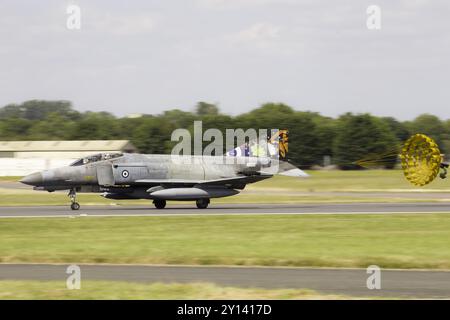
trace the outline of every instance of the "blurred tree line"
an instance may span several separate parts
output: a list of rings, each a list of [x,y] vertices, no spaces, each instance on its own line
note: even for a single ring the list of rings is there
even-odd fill
[[[267,103],[249,112],[235,116],[223,115],[216,105],[200,101],[192,112],[183,111],[176,109],[167,111],[159,115],[147,115],[119,118],[108,112],[77,112],[69,101],[51,101],[33,100],[18,104],[11,104],[0,108],[0,140],[77,140],[122,139],[130,140],[142,153],[169,153],[175,142],[170,141],[172,131],[178,128],[193,130],[193,121],[203,120],[203,131],[209,128],[218,128],[225,134],[225,129],[274,128],[289,130],[289,151],[288,158],[294,163],[303,167],[310,167],[314,165],[323,165],[325,156],[331,156],[332,162],[344,169],[353,169],[358,167],[352,163],[369,155],[387,153],[398,148],[413,133],[424,133],[435,139],[443,152],[450,152],[450,120],[442,120],[431,114],[422,114],[412,121],[399,121],[390,117],[378,117],[368,114],[358,114],[346,113],[336,119],[324,116],[314,112],[296,111],[289,106],[281,103]],[[394,167],[395,160],[383,163],[386,168]]]

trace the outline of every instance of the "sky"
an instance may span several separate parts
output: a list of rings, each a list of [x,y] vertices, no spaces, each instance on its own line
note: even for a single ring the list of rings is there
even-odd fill
[[[71,100],[77,110],[108,111],[118,116],[138,113],[157,114],[170,109],[192,110],[198,101],[217,103],[223,113],[234,115],[249,111],[266,102],[283,102],[298,110],[308,110],[335,117],[346,112],[369,113],[409,120],[423,113],[431,113],[446,119],[450,119],[450,2],[446,0],[380,0],[375,2],[360,0],[219,0],[51,1],[2,0],[0,4],[0,106],[32,99]],[[369,30],[366,23],[369,15],[366,11],[371,4],[380,7],[380,30]],[[71,4],[80,7],[81,29],[69,29],[66,22],[70,15],[66,11]]]

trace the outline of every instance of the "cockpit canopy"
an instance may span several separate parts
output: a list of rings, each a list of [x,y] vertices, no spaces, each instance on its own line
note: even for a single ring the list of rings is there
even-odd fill
[[[116,158],[123,156],[123,154],[121,153],[99,153],[101,154],[96,154],[81,158],[70,164],[70,166],[78,166],[100,161],[108,160]]]

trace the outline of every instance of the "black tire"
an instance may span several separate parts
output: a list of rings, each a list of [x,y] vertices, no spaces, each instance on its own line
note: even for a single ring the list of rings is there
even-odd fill
[[[154,200],[153,203],[157,209],[164,209],[166,205],[166,200]]]
[[[208,206],[210,202],[210,200],[208,199],[198,199],[197,201],[196,199],[196,204],[197,208],[202,209],[206,209]]]
[[[79,210],[80,208],[80,207],[79,203],[75,202],[70,205],[72,206],[70,206],[72,210]]]

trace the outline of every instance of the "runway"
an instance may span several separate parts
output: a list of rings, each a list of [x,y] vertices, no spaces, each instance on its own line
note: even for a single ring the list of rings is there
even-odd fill
[[[168,283],[175,282],[179,283],[208,282],[223,286],[268,288],[267,289],[285,288],[310,289],[326,294],[336,294],[363,297],[377,296],[390,297],[441,298],[450,298],[450,271],[418,271],[396,270],[381,270],[381,289],[368,290],[366,283],[369,276],[365,269],[328,269],[298,268],[250,267],[194,266],[160,266],[126,265],[79,265],[81,269],[81,281],[88,280],[121,281],[144,283],[161,282]],[[61,288],[65,288],[67,276],[66,272],[68,265],[34,264],[0,264],[0,280],[50,280],[61,281]]]
[[[194,203],[189,202],[181,205],[169,205],[164,209],[156,209],[150,204],[146,206],[82,206],[79,211],[73,211],[67,206],[40,206],[18,207],[0,207],[0,218],[15,218],[62,217],[84,216],[91,217],[128,216],[164,216],[203,215],[207,216],[218,215],[252,215],[291,214],[295,215],[310,214],[378,214],[413,213],[450,213],[450,204],[446,203],[362,203],[343,204],[329,203],[299,204],[212,204],[206,209],[197,209]]]

